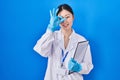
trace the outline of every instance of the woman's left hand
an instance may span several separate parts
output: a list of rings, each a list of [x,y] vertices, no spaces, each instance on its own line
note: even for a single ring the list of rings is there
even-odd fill
[[[82,70],[82,66],[75,60],[72,58],[71,58],[68,63],[68,68],[69,70],[74,72],[78,72]]]

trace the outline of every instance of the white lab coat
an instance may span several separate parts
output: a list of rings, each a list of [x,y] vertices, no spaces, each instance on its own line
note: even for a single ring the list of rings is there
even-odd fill
[[[82,70],[80,72],[76,72],[69,75],[67,74],[68,72],[68,62],[73,56],[78,42],[83,41],[87,40],[86,39],[80,35],[79,35],[73,31],[69,38],[69,42],[67,47],[65,50],[64,46],[64,42],[63,35],[61,32],[61,30],[53,32],[48,32],[48,31],[39,39],[34,47],[34,50],[44,57],[48,57],[48,61],[46,73],[44,80],[83,80],[83,78],[82,74],[87,74],[91,71],[93,67],[91,55],[90,48],[89,44],[86,52],[86,53],[82,62],[80,63],[82,67]],[[65,53],[68,51],[69,51],[69,53],[66,58],[64,62],[64,65],[61,69],[61,49],[63,49]]]

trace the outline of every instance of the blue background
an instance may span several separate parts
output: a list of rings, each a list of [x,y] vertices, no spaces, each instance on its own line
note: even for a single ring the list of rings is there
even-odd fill
[[[50,17],[49,14],[49,10],[57,6],[62,3],[67,3],[72,6],[73,9],[75,14],[75,18],[73,26],[74,30],[78,33],[86,37],[90,42],[93,60],[94,68],[90,74],[88,75],[84,75],[85,80],[118,80],[120,76],[119,73],[120,69],[120,58],[119,60],[120,54],[120,46],[119,48],[120,42],[120,1],[118,0],[41,0],[0,0],[0,80],[43,80],[44,77],[47,64],[47,58],[44,58],[38,54],[34,51],[33,52],[33,48],[36,43],[36,42],[42,35],[46,30],[46,28],[49,22]]]

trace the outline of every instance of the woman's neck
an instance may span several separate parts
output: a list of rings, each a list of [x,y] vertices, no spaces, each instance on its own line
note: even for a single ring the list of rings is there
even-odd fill
[[[69,37],[71,35],[72,31],[72,29],[66,30],[62,29],[62,34],[63,32],[64,37]]]

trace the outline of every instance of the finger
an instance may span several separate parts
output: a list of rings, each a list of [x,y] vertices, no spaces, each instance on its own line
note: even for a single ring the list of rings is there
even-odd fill
[[[75,59],[72,58],[69,60],[73,61]]]
[[[62,18],[61,20],[60,18],[60,23],[64,22],[66,19],[67,18]]]
[[[62,16],[57,16],[58,21],[61,22]]]
[[[51,17],[54,16],[54,7],[51,11],[50,9],[50,15]]]
[[[54,17],[55,15],[55,8],[54,7],[52,12]]]
[[[52,17],[52,11],[50,9],[50,17]]]
[[[75,64],[76,62],[72,57],[71,61]]]
[[[56,17],[57,15],[57,13],[59,9],[57,8],[55,12]]]
[[[59,19],[61,20],[63,17],[62,16],[58,16]]]
[[[62,17],[63,16],[58,16],[58,17],[60,21],[61,22],[63,22],[67,19]]]

